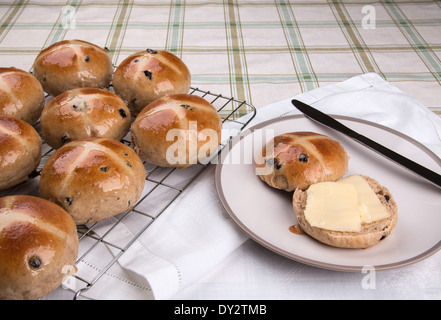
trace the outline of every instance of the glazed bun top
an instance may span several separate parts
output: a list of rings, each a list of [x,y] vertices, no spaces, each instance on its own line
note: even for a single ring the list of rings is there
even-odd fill
[[[298,188],[304,190],[314,183],[328,181],[335,181],[340,178],[347,172],[349,158],[343,146],[337,141],[325,135],[312,132],[293,132],[279,135],[269,142],[256,157],[256,167],[262,169],[263,174],[259,175],[262,180],[272,187],[288,191],[292,191]]]
[[[0,190],[7,189],[27,180],[29,175],[36,169],[40,162],[41,158],[41,154],[42,142],[40,136],[33,126],[22,120],[8,116],[0,114]]]
[[[66,143],[71,141],[96,137],[103,137],[118,140],[123,139],[130,129],[131,121],[131,112],[118,95],[105,89],[91,88],[79,88],[67,91],[54,98],[44,108],[41,117],[42,138],[52,147],[57,149]]]
[[[131,109],[134,115],[137,115],[142,109],[155,100],[166,95],[177,94],[184,94],[188,93],[191,83],[191,75],[189,70],[182,60],[170,52],[147,49],[147,50],[133,54],[122,61],[116,70],[113,79],[113,86],[116,93],[121,96]]]
[[[60,286],[63,278],[67,275],[66,267],[75,272],[74,266],[78,251],[78,239],[76,226],[72,218],[60,207],[46,200],[36,197],[23,195],[0,197],[0,300],[33,300],[41,298]]]
[[[54,44],[40,52],[35,61],[33,67],[34,74],[43,86],[44,91],[54,96],[56,96],[70,89],[87,87],[104,88],[109,86],[112,80],[113,66],[107,49],[101,48],[94,44],[80,40],[66,40]]]
[[[0,114],[8,115],[25,121],[33,125],[39,118],[45,103],[45,96],[41,84],[31,73],[12,67],[8,68],[0,68]]]
[[[42,171],[39,183],[40,196],[61,206],[72,216],[76,224],[84,224],[97,222],[132,208],[141,195],[144,187],[146,172],[143,163],[132,148],[116,140],[105,138],[93,138],[73,141],[58,149],[47,161]]]
[[[131,127],[131,136],[134,149],[143,160],[152,164],[164,167],[177,167],[184,168],[206,159],[215,154],[221,141],[222,122],[218,113],[214,106],[200,96],[187,94],[178,94],[164,97],[156,100],[147,106],[137,117]]]

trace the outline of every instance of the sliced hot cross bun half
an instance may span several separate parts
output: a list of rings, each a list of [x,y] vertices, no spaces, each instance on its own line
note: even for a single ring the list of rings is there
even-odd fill
[[[185,94],[189,92],[191,81],[191,74],[185,63],[179,58],[173,54],[167,51],[163,51],[148,49],[145,51],[134,53],[121,62],[115,72],[112,83],[115,91],[127,104],[135,116],[140,113],[142,109],[155,100],[166,95],[179,94]]]
[[[118,95],[105,89],[91,88],[79,88],[67,91],[51,100],[44,108],[41,117],[41,127],[43,139],[52,147],[57,149],[69,141],[98,137],[103,137],[118,140],[123,139],[130,129],[131,121],[131,112]]]
[[[143,163],[134,151],[126,145],[118,141],[105,138],[93,138],[70,142],[59,149],[49,158],[42,171],[39,186],[41,197],[53,202],[64,208],[73,218],[77,225],[97,222],[131,209],[136,204],[144,188],[146,173]]]
[[[276,136],[273,140],[269,141],[255,157],[255,165],[258,170],[258,174],[262,181],[274,188],[289,191],[293,191],[297,188],[304,189],[308,188],[311,184],[324,181],[334,181],[342,177],[347,172],[349,158],[345,150],[341,144],[335,140],[327,136],[311,132],[294,132],[292,133],[286,133]]]
[[[56,96],[66,91],[76,88],[92,87],[99,88],[104,88],[109,86],[111,82],[113,73],[113,65],[108,50],[91,43],[80,40],[65,40],[56,43],[41,51],[34,61],[33,68],[33,73],[43,86],[44,91],[53,96]]]
[[[156,100],[147,106],[137,117],[131,127],[131,135],[134,149],[143,160],[155,165],[165,167],[177,167],[184,168],[196,163],[202,161],[215,154],[220,144],[222,124],[217,111],[209,102],[198,96],[187,94],[179,94],[164,97]]]
[[[297,221],[302,230],[311,237],[327,245],[341,248],[364,249],[377,245],[391,234],[398,220],[398,213],[397,204],[391,192],[376,180],[370,177],[362,175],[353,175],[334,182],[325,182],[312,185],[306,190],[297,189],[293,195],[293,206]]]
[[[35,300],[44,297],[62,284],[62,280],[76,271],[75,264],[78,252],[78,246],[79,242],[75,223],[69,214],[60,207],[46,200],[31,196],[17,195],[0,198],[0,300]]]

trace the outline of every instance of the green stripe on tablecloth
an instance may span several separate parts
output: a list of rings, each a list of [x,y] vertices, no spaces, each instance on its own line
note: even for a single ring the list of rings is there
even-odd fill
[[[204,22],[191,22],[185,21],[185,29],[190,33],[192,28],[196,30],[205,28],[218,29],[225,29],[225,22],[218,22],[214,21]],[[341,22],[333,21],[296,21],[298,28],[333,28],[341,26]],[[143,22],[133,22],[127,21],[127,28],[150,29],[167,29],[169,26],[168,22],[151,22],[147,23]],[[280,28],[280,21],[275,22],[267,21],[258,22],[248,21],[246,22],[241,22],[241,27],[249,29],[253,28],[260,29],[264,28],[268,29],[272,28],[276,29]],[[76,21],[76,29],[104,29],[108,30],[111,26],[111,23],[107,23],[90,21],[84,21],[80,22]],[[36,22],[28,23],[22,21],[21,23],[15,22],[12,27],[19,29],[22,28],[26,29],[29,28],[37,29],[36,28],[46,29],[44,28],[52,27],[53,23],[41,22]],[[420,20],[412,21],[412,26],[441,26],[441,19],[437,20]],[[396,27],[397,23],[394,21],[386,21],[376,20],[376,27]],[[363,27],[362,22],[360,21],[352,21],[353,26],[359,28]],[[0,22],[0,25],[7,26]]]
[[[113,63],[116,64],[120,53],[120,49],[122,44],[127,26],[127,22],[130,16],[131,10],[133,4],[133,0],[125,0],[121,2],[115,13],[111,28],[107,37],[106,46],[109,50],[109,54],[112,59]]]
[[[247,76],[251,84],[252,83],[284,84],[295,83],[298,79],[296,75],[282,74],[251,74]],[[383,77],[387,78],[389,82],[400,81],[414,81],[429,82],[433,81],[433,75],[430,73],[413,74],[405,73],[385,73]],[[202,74],[193,74],[192,78],[196,83],[219,84],[229,83],[230,78],[229,74],[212,74],[208,75]],[[319,82],[340,82],[352,77],[359,75],[358,73],[323,74],[319,73],[315,73],[316,77]]]
[[[434,78],[441,84],[441,60],[433,51],[424,39],[402,11],[394,1],[390,0],[385,0],[383,4],[386,9],[409,42],[414,48],[417,53],[432,73]]]
[[[23,11],[24,8],[29,1],[21,0],[19,0],[14,2],[14,4],[10,6],[10,7],[4,16],[0,21],[0,42],[1,42],[9,30],[14,26],[15,22],[20,15]]]
[[[312,53],[349,53],[353,51],[352,48],[345,46],[309,46],[307,50],[299,48],[296,50],[297,52]],[[239,49],[235,49],[236,52],[246,52],[248,54],[264,53],[273,54],[290,54],[292,50],[290,48],[275,46],[267,47],[257,46],[259,47],[248,46],[245,51]],[[411,45],[377,46],[373,45],[369,47],[371,51],[394,53],[399,54],[405,52],[415,52],[415,47]],[[227,48],[215,47],[198,47],[187,45],[180,50],[184,53],[208,53],[227,54],[228,52]],[[140,43],[140,46],[125,46],[120,48],[120,53],[125,54],[129,54],[137,51],[147,49],[141,45],[145,43]],[[31,47],[23,46],[18,50],[21,52],[37,52],[42,49],[39,47]],[[11,53],[17,51],[17,47],[9,47],[3,46],[0,53]],[[430,49],[441,51],[441,45],[432,45]]]
[[[283,0],[275,1],[278,11],[280,19],[287,43],[290,50],[294,66],[297,73],[297,78],[300,85],[301,85],[302,91],[306,91],[311,90],[319,86],[317,79],[314,73],[313,67],[310,62],[307,53],[307,51],[303,42],[295,17],[289,4],[290,3]]]
[[[68,29],[63,24],[65,19],[63,9],[65,6],[69,6],[73,8],[74,10],[78,10],[78,9],[81,4],[81,0],[70,0],[72,1],[67,1],[67,2],[64,7],[60,7],[60,14],[57,20],[53,26],[51,31],[46,40],[43,46],[43,48],[45,48],[51,45],[64,39],[66,33]]]
[[[225,27],[227,40],[227,49],[229,64],[230,83],[232,95],[236,98],[252,103],[252,99],[250,92],[247,67],[246,62],[246,56],[240,22],[239,7],[236,0],[224,0]],[[248,112],[245,107],[238,112],[244,114]]]
[[[364,42],[356,27],[341,1],[337,0],[331,0],[329,4],[334,13],[347,40],[350,46],[353,51],[356,58],[363,72],[374,72],[382,74],[380,69],[376,63],[367,46]]]
[[[174,54],[181,58],[182,56],[182,47],[184,30],[185,8],[186,0],[175,0],[171,2],[170,7],[170,11],[168,27],[167,32],[166,46],[165,50],[169,51]]]

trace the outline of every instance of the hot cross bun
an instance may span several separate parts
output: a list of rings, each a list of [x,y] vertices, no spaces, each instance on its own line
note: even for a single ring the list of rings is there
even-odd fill
[[[138,200],[144,188],[146,173],[143,163],[132,149],[119,141],[105,138],[93,138],[70,142],[59,149],[49,158],[42,171],[39,186],[41,197],[57,204],[64,208],[73,218],[78,225],[96,222],[126,211],[132,209]]]
[[[30,176],[38,166],[41,160],[41,154],[42,142],[39,134],[31,125],[24,121],[4,115],[0,115],[0,190],[8,189],[21,183],[28,180]]]
[[[348,169],[348,162],[349,158],[345,150],[341,144],[327,136],[311,132],[295,132],[282,134],[277,136],[264,147],[261,152],[256,155],[255,167],[263,171],[258,176],[271,187],[288,191],[292,191],[297,188],[306,189],[312,184],[325,181],[335,181],[343,176]]]
[[[0,300],[34,300],[42,298],[60,286],[64,278],[76,272],[75,262],[77,257],[79,240],[75,223],[66,211],[51,202],[37,197],[22,195],[0,197]]]
[[[99,88],[104,88],[109,86],[112,80],[113,66],[111,59],[107,50],[88,42],[80,40],[65,40],[54,44],[43,50],[36,58],[33,67],[33,73],[43,86],[44,91],[53,96],[56,96],[66,91],[76,88],[92,87]]]
[[[45,104],[45,97],[42,86],[34,76],[28,72],[12,67],[10,68],[0,68],[0,114],[8,115],[25,121],[32,125],[39,119],[43,108]]]
[[[183,61],[170,52],[147,49],[146,51],[139,52],[131,55],[121,62],[115,72],[113,79],[113,86],[116,93],[121,96],[131,109],[133,114],[136,115],[151,102],[166,95],[179,94],[184,94],[188,93],[191,83],[191,75],[189,70]]]
[[[137,117],[131,127],[131,135],[134,149],[143,160],[152,164],[165,167],[186,167],[206,159],[216,152],[221,140],[222,123],[216,109],[204,99],[198,96],[186,94],[179,94],[164,97],[156,100],[147,106]]]
[[[42,138],[52,147],[57,149],[66,143],[75,140],[97,137],[103,137],[118,140],[123,139],[129,131],[131,123],[131,114],[129,109],[117,95],[105,89],[89,88],[81,88],[67,91],[50,101],[43,110],[41,117]]]

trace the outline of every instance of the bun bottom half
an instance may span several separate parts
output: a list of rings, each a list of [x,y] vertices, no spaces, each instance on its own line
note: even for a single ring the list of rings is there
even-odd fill
[[[397,205],[393,197],[387,188],[381,185],[375,180],[369,177],[363,176],[380,200],[390,214],[388,218],[366,224],[362,224],[362,229],[358,232],[345,232],[329,230],[311,226],[308,222],[305,216],[305,212],[307,201],[307,190],[298,189],[294,192],[293,199],[293,206],[296,216],[298,224],[304,232],[313,238],[321,242],[330,246],[344,248],[360,248],[364,249],[370,247],[375,246],[390,235],[396,224],[398,219],[397,210]]]

